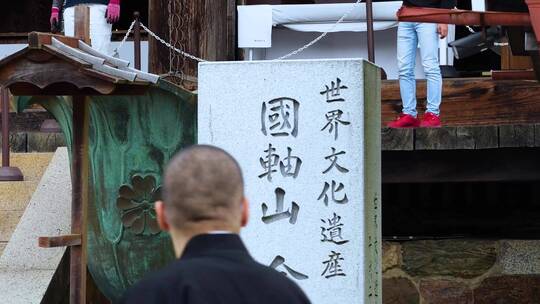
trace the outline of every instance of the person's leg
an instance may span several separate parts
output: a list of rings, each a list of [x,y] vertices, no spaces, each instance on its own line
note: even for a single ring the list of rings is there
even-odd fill
[[[419,23],[417,26],[417,33],[419,42],[422,64],[426,75],[427,83],[427,112],[434,114],[438,116],[440,113],[440,106],[442,98],[442,78],[439,63],[439,35],[437,32],[437,24],[429,23]]]
[[[74,36],[74,7],[70,7],[65,9],[64,10],[63,14],[64,34],[66,36]]]
[[[418,40],[415,28],[416,23],[410,22],[400,22],[398,28],[397,51],[397,56],[399,72],[399,80],[400,90],[403,106],[402,113],[416,117],[417,113],[416,106],[417,102],[416,97],[416,81],[414,72],[416,60],[416,52],[418,44]]]
[[[93,4],[90,7],[90,32],[92,47],[93,48],[100,52],[108,55],[112,55],[111,41],[112,29],[112,24],[107,23],[106,15],[107,5]]]

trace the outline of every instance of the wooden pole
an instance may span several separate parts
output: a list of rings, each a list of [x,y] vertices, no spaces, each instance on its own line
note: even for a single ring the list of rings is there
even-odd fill
[[[71,233],[74,235],[80,235],[81,240],[79,245],[69,247],[71,251],[70,266],[70,304],[82,304],[86,303],[86,272],[87,258],[86,254],[87,244],[86,236],[87,218],[88,194],[88,138],[89,116],[89,105],[88,98],[84,96],[73,96],[73,140],[72,163],[72,222]]]
[[[2,88],[1,91],[2,113],[2,167],[9,167],[10,150],[9,147],[9,121],[8,123],[9,115],[9,106],[8,101],[6,97],[6,89]]]
[[[169,29],[167,12],[168,8],[168,1],[162,0],[149,0],[148,25],[149,29],[161,37],[169,37]],[[148,52],[149,54],[148,71],[157,74],[163,74],[169,71],[169,50],[158,41],[150,35],[148,35]]]
[[[73,97],[73,139],[72,162],[72,223],[71,232],[75,235],[80,235],[81,239],[80,245],[70,247],[70,304],[82,304],[86,303],[87,253],[87,240],[86,236],[87,224],[88,188],[89,169],[88,158],[89,107],[89,101],[87,97],[80,95]],[[89,7],[85,6],[77,6],[75,10],[75,37],[90,43],[90,33],[89,29],[90,21]]]
[[[135,25],[134,26],[134,53],[135,69],[141,70],[141,46],[140,25],[140,15],[138,11],[137,10],[134,14]]]
[[[0,95],[2,110],[2,165],[0,168],[0,181],[22,181],[23,177],[22,173],[19,168],[15,167],[10,167],[9,129],[9,95],[8,90],[4,88],[0,88]]]
[[[375,63],[374,38],[374,31],[373,22],[374,24],[373,15],[373,11],[372,0],[366,0],[366,6],[367,24],[368,54],[368,58],[370,62]]]
[[[90,37],[90,17],[89,6],[79,5],[75,7],[75,31],[74,33],[76,38],[83,41],[88,44],[91,44]]]

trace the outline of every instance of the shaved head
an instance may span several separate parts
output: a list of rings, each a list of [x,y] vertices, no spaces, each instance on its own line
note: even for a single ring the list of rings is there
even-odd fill
[[[204,145],[195,145],[180,152],[173,158],[166,169],[164,180],[164,204],[167,218],[170,225],[175,228],[182,229],[191,225],[203,222],[223,223],[225,225],[234,225],[239,222],[242,214],[242,202],[244,198],[244,188],[241,170],[235,159],[229,154],[220,148]]]

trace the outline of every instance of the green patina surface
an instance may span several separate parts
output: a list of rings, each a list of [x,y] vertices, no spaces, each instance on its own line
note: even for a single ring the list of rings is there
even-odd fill
[[[168,233],[160,232],[156,223],[153,202],[160,197],[163,171],[165,165],[178,150],[196,142],[196,95],[181,89],[165,81],[161,81],[144,96],[108,96],[91,97],[90,110],[89,154],[90,166],[90,187],[88,231],[88,267],[100,290],[112,300],[118,299],[125,290],[148,272],[160,268],[175,258]],[[67,97],[44,98],[40,97],[18,98],[18,108],[21,109],[32,103],[39,103],[55,116],[62,128],[69,150],[72,146],[72,111],[71,98]]]

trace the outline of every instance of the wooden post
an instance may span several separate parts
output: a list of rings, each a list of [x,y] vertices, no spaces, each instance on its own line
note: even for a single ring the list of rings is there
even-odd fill
[[[0,168],[0,181],[22,181],[23,177],[22,173],[19,168],[14,167],[10,167],[9,129],[9,95],[8,90],[4,88],[0,88],[0,101],[2,105],[2,165]]]
[[[73,138],[72,161],[71,173],[72,177],[71,235],[52,237],[39,237],[39,246],[48,248],[70,246],[70,273],[69,282],[70,286],[69,299],[69,304],[86,304],[87,270],[87,218],[88,214],[89,182],[88,138],[89,134],[89,99],[80,92],[79,95],[74,95],[72,101]],[[75,7],[75,37],[89,44],[91,43],[90,38],[90,11],[88,6],[80,5]]]
[[[168,1],[164,0],[149,0],[148,25],[149,29],[161,37],[168,39],[169,29],[167,11],[167,5]],[[169,50],[163,45],[149,34],[148,36],[148,40],[149,64],[148,71],[157,74],[165,74],[169,69]]]
[[[2,109],[2,167],[9,167],[9,156],[10,152],[9,147],[9,121],[8,123],[9,115],[9,106],[8,101],[6,98],[6,89],[2,88],[0,93],[1,97]]]
[[[88,44],[91,44],[90,37],[90,10],[88,6],[83,5],[79,5],[75,7],[75,31],[74,33],[76,38],[83,41]]]
[[[140,25],[140,15],[138,11],[137,10],[134,14],[135,25],[134,26],[134,53],[135,69],[141,70],[141,46]]]
[[[236,60],[236,50],[237,46],[236,35],[236,0],[217,1],[213,0],[172,0],[177,11],[172,13],[182,18],[183,27],[173,29],[172,44],[181,41],[185,51],[201,58],[214,61],[215,60]],[[169,40],[169,22],[168,6],[169,0],[151,0],[149,6],[149,28],[165,40]],[[153,73],[163,74],[168,72],[170,66],[169,49],[164,46],[154,39],[149,39],[149,52],[150,56],[149,71]],[[181,67],[181,71],[184,75],[196,77],[198,62],[185,58]]]
[[[81,235],[81,245],[70,247],[70,304],[82,304],[86,303],[87,253],[87,240],[86,236],[87,224],[88,188],[89,171],[88,156],[89,109],[89,101],[87,97],[79,95],[80,96],[73,96],[73,138],[72,164],[72,225],[71,230],[72,234]],[[75,35],[74,36],[90,44],[90,30],[89,32],[90,20],[89,7],[85,6],[77,6],[75,10]]]
[[[70,271],[70,304],[82,304],[86,303],[86,288],[87,242],[86,238],[87,222],[88,190],[88,179],[89,175],[88,166],[88,140],[89,118],[89,102],[87,97],[83,96],[73,96],[73,140],[72,163],[72,222],[71,233],[74,235],[80,235],[80,245],[71,246]]]
[[[367,26],[368,54],[368,58],[370,62],[375,63],[374,39],[373,14],[372,0],[366,0],[366,6]]]

